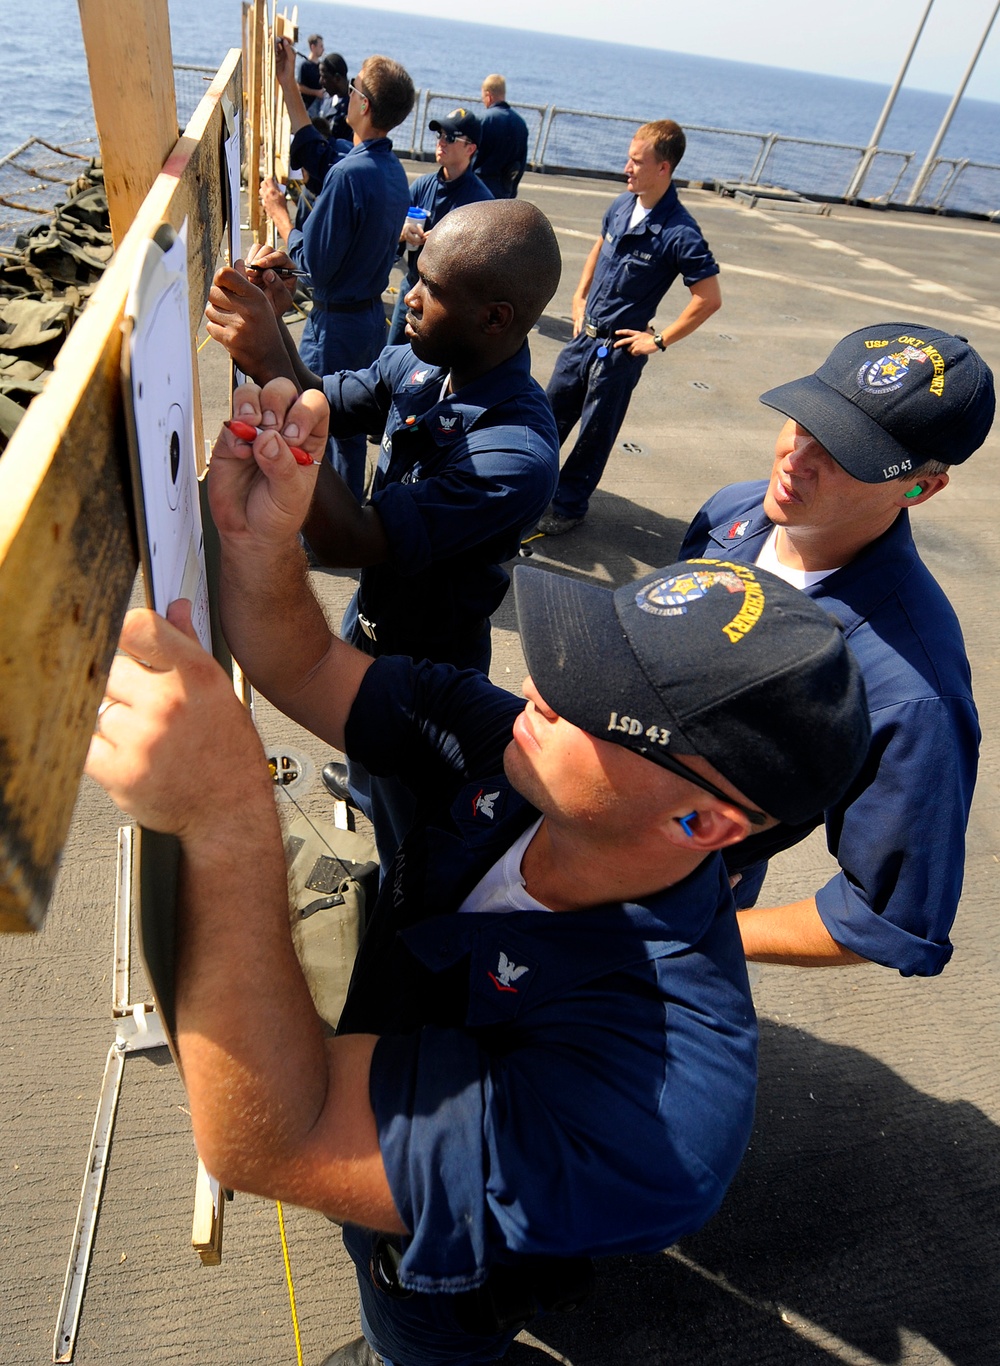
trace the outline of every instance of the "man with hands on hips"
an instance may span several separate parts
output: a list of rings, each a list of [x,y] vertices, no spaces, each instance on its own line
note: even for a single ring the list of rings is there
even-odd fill
[[[631,142],[625,168],[627,191],[615,199],[604,215],[601,234],[587,258],[572,304],[573,338],[561,351],[547,389],[559,429],[560,444],[565,442],[578,420],[581,425],[574,446],[564,463],[552,505],[538,525],[546,535],[562,535],[582,523],[606,465],[646,361],[696,331],[721,305],[718,266],[696,222],[680,203],[671,180],[687,144],[682,128],[669,119],[640,126]],[[654,335],[647,328],[660,302],[679,274],[692,296],[674,322]]]
[[[656,1251],[699,1227],[719,1205],[751,1133],[757,1032],[721,849],[777,819],[800,820],[842,793],[867,750],[869,733],[858,672],[837,628],[819,608],[766,572],[713,561],[673,566],[613,592],[533,569],[518,571],[518,614],[529,668],[525,704],[470,670],[361,654],[333,636],[311,591],[297,533],[311,500],[317,469],[296,464],[289,442],[318,457],[325,444],[326,401],[283,380],[235,394],[233,415],[262,429],[251,446],[221,434],[210,465],[209,494],[221,541],[220,611],[228,643],[254,686],[300,725],[420,784],[423,808],[386,877],[361,947],[337,1038],[326,1039],[292,948],[281,832],[262,747],[225,674],[193,638],[185,604],[173,604],[166,622],[146,610],[128,614],[87,770],[142,823],[180,838],[176,1036],[199,1154],[222,1184],[315,1208],[341,1223],[357,1271],[365,1337],[334,1352],[326,1366],[455,1366],[496,1359],[535,1312],[578,1300],[590,1256]]]

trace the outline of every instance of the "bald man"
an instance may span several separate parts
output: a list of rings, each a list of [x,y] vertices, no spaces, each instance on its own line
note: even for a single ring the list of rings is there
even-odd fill
[[[497,199],[508,199],[517,197],[517,188],[527,163],[528,129],[524,119],[507,103],[505,77],[496,73],[486,77],[482,85],[481,94],[486,113],[482,120],[482,133],[474,171]]]
[[[217,273],[207,308],[210,332],[227,346],[240,368],[261,384],[285,375],[302,388],[322,388],[331,406],[330,433],[336,437],[385,430],[370,498],[363,507],[327,461],[322,467],[304,535],[322,564],[361,568],[360,582],[343,621],[343,637],[368,655],[401,654],[488,672],[491,655],[489,619],[506,593],[510,577],[501,565],[516,554],[523,529],[532,526],[551,498],[558,473],[558,435],[545,394],[531,377],[527,334],[556,290],[561,267],[558,245],[547,218],[530,203],[482,201],[455,209],[429,233],[419,258],[417,282],[406,296],[406,346],[387,347],[369,370],[318,376],[306,369],[280,319],[283,292],[272,270],[259,275],[274,304],[241,273],[227,268]],[[338,796],[348,796],[372,818],[384,867],[412,819],[412,795],[400,789],[398,805],[353,765],[347,790],[345,766],[333,764],[324,771],[327,786]],[[279,269],[284,258],[278,252],[267,260]]]

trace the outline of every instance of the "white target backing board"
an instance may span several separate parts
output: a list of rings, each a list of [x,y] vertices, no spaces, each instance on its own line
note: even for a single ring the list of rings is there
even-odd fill
[[[177,232],[164,223],[149,242],[138,264],[125,307],[125,343],[122,351],[131,466],[136,504],[140,554],[146,579],[147,602],[161,615],[178,597],[191,600],[193,624],[204,647],[211,650],[208,590],[194,448],[192,346],[189,316],[187,266],[187,220]]]

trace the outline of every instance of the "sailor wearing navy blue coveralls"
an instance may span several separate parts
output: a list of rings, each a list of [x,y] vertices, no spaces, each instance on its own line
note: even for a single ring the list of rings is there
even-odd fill
[[[312,115],[326,119],[329,125],[329,136],[324,136],[311,121],[294,125],[289,152],[289,164],[292,169],[303,169],[308,175],[308,189],[315,199],[322,187],[327,171],[353,149],[354,133],[346,118],[350,100],[350,88],[345,60],[339,53],[325,55],[320,65],[320,79],[327,93],[323,101],[311,111]],[[301,228],[302,224],[297,213],[294,227]]]
[[[503,75],[492,74],[483,81],[481,93],[486,112],[482,121],[482,135],[475,171],[494,197],[500,199],[517,197],[517,188],[527,163],[528,128],[523,119],[506,101],[506,84]]]
[[[718,267],[694,219],[679,203],[671,178],[686,146],[682,129],[669,119],[641,126],[633,137],[625,170],[628,191],[615,199],[603,217],[602,233],[587,258],[572,305],[573,337],[560,354],[547,389],[563,444],[579,420],[577,440],[564,463],[552,507],[538,527],[548,535],[564,534],[584,521],[591,496],[598,485],[646,361],[696,330],[721,306]],[[660,302],[679,274],[690,291],[691,299],[673,323],[655,335],[646,330]]]
[[[254,686],[301,725],[418,785],[422,814],[388,872],[363,941],[337,1038],[325,1038],[292,946],[281,833],[261,742],[222,669],[197,645],[186,604],[127,617],[88,771],[141,821],[181,839],[176,1033],[199,1155],[222,1184],[315,1208],[345,1225],[345,1243],[356,1262],[366,1337],[336,1351],[327,1366],[439,1366],[495,1360],[538,1309],[569,1306],[586,1290],[588,1257],[658,1250],[699,1227],[718,1208],[751,1134],[757,1031],[721,848],[775,818],[799,821],[840,794],[865,754],[869,734],[860,677],[835,623],[797,591],[753,568],[707,562],[663,569],[615,592],[525,567],[517,575],[517,607],[530,677],[524,704],[472,671],[359,653],[333,636],[309,587],[299,536],[317,471],[296,465],[279,432],[316,453],[326,444],[325,399],[282,380],[235,394],[234,407],[265,429],[251,448],[222,433],[208,479],[222,544],[221,609],[226,637]]]
[[[319,34],[312,34],[308,39],[309,56],[301,58],[296,75],[296,86],[306,109],[311,115],[319,112],[319,104],[322,97],[322,89],[320,79],[320,61],[324,52],[324,40]]]
[[[400,250],[406,250],[406,273],[398,294],[390,326],[387,345],[397,345],[405,342],[406,294],[417,282],[417,260],[426,235],[447,213],[466,204],[492,199],[493,195],[469,168],[476,153],[480,135],[480,123],[476,116],[459,107],[443,118],[430,121],[429,128],[438,134],[435,145],[435,159],[439,169],[414,181],[410,188],[411,206],[424,210],[427,216],[424,228],[406,226],[400,240]]]
[[[524,341],[515,354],[480,377],[449,392],[447,369],[420,361],[409,346],[386,349],[373,367],[363,372],[342,372],[324,378],[323,389],[331,405],[332,430],[352,431],[385,421],[379,462],[367,507],[378,517],[390,555],[385,561],[363,568],[350,615],[355,624],[344,635],[369,654],[399,653],[445,661],[488,673],[491,654],[489,617],[504,597],[510,579],[501,564],[516,554],[520,534],[551,493],[557,463],[554,427],[541,390],[531,378],[528,345]],[[321,559],[325,548],[341,557],[345,554],[320,496],[306,533]]]
[[[372,364],[385,343],[385,320],[381,294],[386,289],[409,199],[407,176],[393,153],[388,133],[411,113],[414,97],[412,81],[402,67],[384,57],[367,58],[351,87],[348,120],[358,140],[350,152],[328,170],[314,206],[302,230],[294,229],[284,197],[272,178],[261,183],[261,203],[280,234],[295,265],[309,273],[314,289],[313,306],[303,331],[299,349],[306,366],[320,374]],[[363,497],[366,447],[364,434],[333,443],[332,461],[357,498]],[[276,73],[283,92],[294,134],[309,121],[294,80],[290,43],[281,39],[276,45]]]
[[[813,895],[797,903],[740,910],[740,925],[749,958],[808,966],[874,961],[910,976],[939,973],[953,954],[949,936],[963,884],[966,827],[976,778],[979,729],[963,639],[955,612],[913,546],[909,513],[945,488],[949,466],[965,461],[987,438],[996,405],[990,369],[964,340],[920,324],[891,322],[863,328],[842,340],[816,374],[772,389],[761,400],[790,418],[779,435],[770,481],[729,486],[707,502],[688,530],[681,556],[723,555],[773,570],[804,590],[841,622],[865,678],[873,733],[871,753],[849,793],[825,813],[827,843],[841,870]],[[745,848],[728,851],[733,871],[743,870],[736,905],[753,907],[767,866],[755,858],[768,850],[752,839]],[[805,831],[782,832],[776,848],[795,842]]]
[[[350,97],[350,83],[345,59],[339,52],[325,55],[320,65],[320,81],[325,92],[324,97],[311,113],[326,119],[330,125],[330,136],[335,139],[353,140],[353,130],[347,120],[347,115]]]
[[[333,408],[332,429],[336,435],[386,428],[370,501],[362,508],[328,464],[322,471],[305,535],[321,563],[362,569],[359,586],[344,618],[344,636],[369,654],[400,653],[487,671],[490,663],[490,616],[503,599],[509,580],[502,563],[516,554],[521,536],[543,510],[555,486],[559,456],[555,425],[543,391],[531,377],[527,335],[558,286],[561,259],[553,230],[541,211],[526,202],[491,200],[456,208],[428,236],[419,263],[420,279],[409,295],[407,334],[413,346],[387,347],[370,370],[317,377],[303,367],[291,339],[260,290],[232,269],[217,272],[206,311],[212,335],[225,344],[242,370],[263,381],[285,374],[301,387],[323,388]],[[390,779],[371,782],[359,766],[351,765],[351,796],[372,818],[385,867],[412,819],[413,798]],[[347,776],[327,765],[340,784]]]

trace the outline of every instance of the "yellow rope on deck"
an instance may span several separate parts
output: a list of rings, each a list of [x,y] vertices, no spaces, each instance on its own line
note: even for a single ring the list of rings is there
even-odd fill
[[[285,1271],[289,1297],[291,1314],[296,1348],[297,1366],[303,1366],[303,1359],[300,1334],[290,1262],[284,1222],[282,1205],[280,1201],[276,1203]]]

